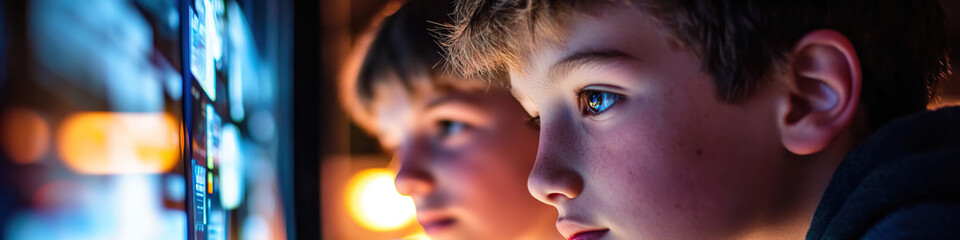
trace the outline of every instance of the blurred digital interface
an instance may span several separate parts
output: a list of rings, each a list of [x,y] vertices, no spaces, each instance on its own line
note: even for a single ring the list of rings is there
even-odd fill
[[[251,20],[268,20],[278,14],[265,14],[269,1],[199,0],[33,0],[0,3],[7,34],[0,35],[0,52],[16,63],[2,63],[0,86],[0,223],[0,239],[284,239],[286,235],[278,169],[281,159],[277,119],[283,117],[278,106],[281,95],[275,54],[278,41],[258,41],[254,35],[277,35],[272,27],[253,28]]]

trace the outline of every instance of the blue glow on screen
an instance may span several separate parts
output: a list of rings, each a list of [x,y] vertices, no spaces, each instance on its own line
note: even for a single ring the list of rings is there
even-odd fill
[[[215,101],[217,93],[215,84],[216,78],[214,64],[214,57],[211,52],[211,48],[214,44],[211,40],[211,35],[216,31],[215,24],[207,22],[213,20],[209,0],[200,0],[195,3],[196,8],[188,7],[188,14],[190,14],[190,21],[189,41],[191,49],[190,69],[193,75],[203,90],[212,101]]]

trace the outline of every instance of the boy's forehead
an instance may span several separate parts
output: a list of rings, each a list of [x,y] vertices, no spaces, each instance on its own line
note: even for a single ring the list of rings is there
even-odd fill
[[[373,83],[372,110],[377,112],[374,117],[380,119],[388,119],[397,116],[416,114],[437,106],[449,103],[463,103],[473,105],[479,105],[483,103],[483,96],[501,93],[504,94],[508,91],[502,86],[476,78],[465,78],[449,75],[430,77],[420,77],[403,81],[396,79],[387,79]]]
[[[609,7],[601,10],[600,14],[592,15],[583,14],[577,15],[569,15],[570,18],[578,18],[563,25],[559,31],[563,33],[557,41],[540,41],[525,48],[525,52],[520,53],[520,65],[511,67],[509,71],[512,85],[516,85],[518,80],[527,81],[532,80],[547,84],[550,79],[561,77],[553,73],[562,73],[567,63],[576,62],[570,60],[584,60],[623,57],[637,59],[644,59],[646,55],[655,54],[664,50],[677,50],[671,47],[666,49],[658,42],[667,40],[671,37],[658,25],[656,20],[638,10],[631,8],[615,8]]]
[[[392,71],[377,79],[378,80],[371,83],[372,96],[369,97],[374,101],[381,99],[397,98],[418,99],[427,96],[441,94],[451,91],[469,91],[489,88],[494,86],[490,82],[475,78],[463,78],[449,74],[423,74],[402,78]]]

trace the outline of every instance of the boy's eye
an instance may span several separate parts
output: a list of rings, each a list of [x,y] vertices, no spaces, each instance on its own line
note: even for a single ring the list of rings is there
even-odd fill
[[[468,127],[465,123],[451,120],[442,120],[438,123],[440,131],[440,137],[446,137],[451,136],[459,133],[463,131]]]
[[[582,90],[579,95],[581,108],[583,108],[584,114],[589,115],[596,115],[602,113],[607,110],[621,98],[622,96],[618,94],[603,91],[591,90]]]

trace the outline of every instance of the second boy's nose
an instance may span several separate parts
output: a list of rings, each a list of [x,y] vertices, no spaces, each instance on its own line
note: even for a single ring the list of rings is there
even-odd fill
[[[395,161],[399,161],[400,167],[395,180],[395,185],[399,193],[403,195],[420,195],[430,193],[434,188],[435,180],[428,166],[429,156],[427,149],[421,149],[426,147],[425,144],[421,144],[416,141],[409,141],[411,142],[401,147],[397,153]]]

